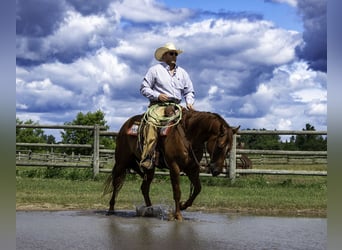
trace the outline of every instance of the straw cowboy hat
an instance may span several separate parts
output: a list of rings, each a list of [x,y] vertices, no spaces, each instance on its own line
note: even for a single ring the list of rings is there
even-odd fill
[[[158,48],[155,52],[155,56],[156,60],[161,61],[162,61],[162,58],[165,53],[169,51],[175,51],[179,54],[181,54],[183,51],[176,48],[174,44],[172,43],[167,43],[163,46]]]

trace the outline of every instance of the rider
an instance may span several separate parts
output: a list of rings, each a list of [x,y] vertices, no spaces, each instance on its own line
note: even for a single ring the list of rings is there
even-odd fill
[[[158,116],[164,116],[164,113],[166,106],[161,104],[168,102],[172,102],[178,104],[181,102],[182,97],[184,97],[187,109],[194,110],[193,105],[195,100],[193,84],[187,72],[182,68],[176,64],[177,56],[184,51],[177,49],[173,43],[166,43],[165,45],[155,50],[155,59],[161,62],[153,66],[149,69],[144,78],[140,88],[141,94],[150,100],[150,107],[153,105],[157,105],[154,109],[155,114]],[[153,166],[153,156],[157,138],[157,128],[154,126],[147,123],[143,131],[144,140],[140,166],[150,170]],[[155,119],[151,117],[147,119]]]

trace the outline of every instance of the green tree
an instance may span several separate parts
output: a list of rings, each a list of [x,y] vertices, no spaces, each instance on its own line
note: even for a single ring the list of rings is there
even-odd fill
[[[327,150],[327,137],[324,138],[322,135],[307,134],[305,135],[297,135],[295,143],[298,149],[301,150],[323,151]],[[313,126],[308,123],[307,123],[304,130],[302,131],[315,131],[315,130],[314,126]]]
[[[266,135],[254,134],[243,134],[239,140],[245,144],[245,148],[257,149],[262,150],[273,150],[271,149],[277,150],[281,148],[280,140],[280,136],[275,134]],[[261,129],[263,131],[267,129]],[[256,130],[255,128],[251,131]],[[246,129],[249,130],[251,129]]]
[[[46,135],[43,129],[41,128],[21,128],[17,127],[16,130],[16,142],[29,143],[55,143],[55,137],[52,135]],[[18,118],[16,118],[16,124],[20,125],[24,124],[31,125],[39,125],[39,123],[34,121],[30,119],[26,121],[22,121]],[[25,149],[22,147],[18,147],[18,149]]]
[[[285,142],[281,142],[281,149],[286,150],[294,150],[292,151],[298,150],[297,145],[295,143],[296,137],[292,135],[289,140],[290,141],[286,140]]]
[[[62,143],[69,144],[93,144],[94,139],[92,130],[76,129],[65,129],[61,133]],[[89,112],[85,114],[79,112],[76,117],[73,121],[63,123],[66,125],[95,125],[104,126],[106,130],[110,128],[109,127],[105,119],[104,114],[102,111],[99,110],[95,112]],[[100,139],[100,144],[105,146],[105,148],[114,149],[114,141],[111,137],[107,137],[101,136]],[[92,153],[92,149],[82,148],[75,148],[66,150],[67,154],[72,152],[87,155]]]

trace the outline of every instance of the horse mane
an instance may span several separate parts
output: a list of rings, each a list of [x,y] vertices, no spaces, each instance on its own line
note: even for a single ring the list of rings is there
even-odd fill
[[[185,124],[190,124],[188,123],[197,121],[195,122],[201,121],[208,122],[208,116],[210,116],[219,120],[225,124],[229,127],[230,127],[228,123],[222,117],[222,116],[216,113],[205,111],[190,111],[186,110],[188,111],[183,111],[184,115],[183,115],[185,122]]]

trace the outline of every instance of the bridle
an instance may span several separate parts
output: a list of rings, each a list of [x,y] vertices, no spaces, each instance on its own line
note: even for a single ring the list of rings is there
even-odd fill
[[[214,158],[214,154],[215,154],[217,148],[220,149],[225,150],[225,154],[227,154],[229,143],[223,147],[218,146],[218,140],[220,139],[220,135],[217,135],[213,146],[213,150],[211,151],[210,156],[209,156],[210,160],[208,160],[208,156],[206,153],[205,155],[206,163],[207,167],[212,162]],[[204,145],[205,152],[207,152],[209,153],[207,146],[208,141],[206,141]],[[210,129],[213,125],[213,121],[210,126]]]

